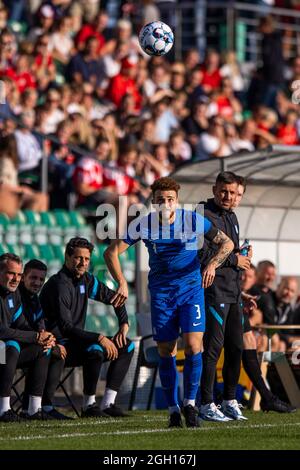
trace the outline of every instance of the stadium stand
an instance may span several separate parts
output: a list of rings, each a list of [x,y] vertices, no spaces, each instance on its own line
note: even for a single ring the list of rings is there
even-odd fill
[[[243,166],[246,153],[263,151],[273,144],[295,145],[300,143],[300,107],[291,100],[291,83],[299,78],[300,65],[298,24],[300,16],[296,2],[289,2],[289,8],[279,10],[266,5],[263,10],[256,4],[230,2],[231,12],[224,8],[224,2],[155,2],[157,6],[149,20],[147,7],[133,1],[130,11],[121,10],[124,2],[110,1],[101,2],[107,8],[107,12],[100,11],[100,2],[95,0],[90,10],[82,1],[64,1],[62,7],[51,1],[20,2],[23,6],[17,11],[13,2],[0,1],[1,24],[0,29],[0,94],[5,89],[5,100],[0,100],[0,225],[0,254],[9,251],[19,254],[25,262],[31,258],[39,258],[49,266],[48,276],[55,273],[63,264],[65,243],[73,236],[80,235],[95,241],[95,229],[85,222],[94,215],[98,197],[102,197],[104,189],[108,201],[119,195],[129,196],[131,202],[144,201],[149,194],[148,187],[157,177],[186,170],[186,162],[207,160],[202,167],[214,165],[210,173],[215,176],[223,157],[235,153]],[[141,24],[162,17],[172,25],[182,21],[182,27],[177,29],[174,50],[167,58],[145,56],[138,45],[137,36]],[[127,303],[131,337],[136,336],[135,251],[131,249],[120,257],[123,271],[131,286]],[[109,335],[115,332],[116,320],[109,308],[90,301],[86,327]],[[115,285],[108,273],[103,259],[104,243],[96,243],[90,270],[111,288]],[[270,34],[275,60],[265,63],[265,34]],[[42,193],[46,198],[47,211],[37,212],[34,208]],[[117,79],[126,83],[117,97],[110,93]],[[264,25],[269,31],[261,30],[260,19],[271,12],[278,25],[269,20]],[[278,64],[285,70],[278,83],[273,83]],[[81,177],[88,188],[89,196],[83,195],[80,185]],[[161,3],[170,3],[168,12],[160,10]],[[32,147],[36,150],[31,158],[23,159]],[[91,65],[96,71],[96,79],[88,70]],[[274,0],[274,6],[282,6],[282,0]],[[198,186],[193,194],[199,200]],[[282,45],[277,31],[282,33]],[[277,155],[270,154],[269,162]],[[193,166],[194,177],[198,177]]]

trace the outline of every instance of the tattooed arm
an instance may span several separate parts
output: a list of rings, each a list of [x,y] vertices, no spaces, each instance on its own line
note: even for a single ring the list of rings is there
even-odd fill
[[[202,287],[206,288],[212,285],[215,277],[215,271],[218,267],[222,265],[234,248],[234,244],[230,238],[226,234],[219,229],[217,233],[212,242],[220,246],[216,254],[212,258],[207,265],[203,271]]]

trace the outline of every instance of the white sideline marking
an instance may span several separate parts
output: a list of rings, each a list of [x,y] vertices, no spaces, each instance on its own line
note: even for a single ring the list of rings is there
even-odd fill
[[[59,427],[80,427],[89,425],[93,424],[98,425],[96,424],[101,424],[101,426],[108,424],[114,424],[118,423],[125,422],[125,420],[109,418],[97,419],[93,419],[93,421],[89,420],[83,420],[79,418],[75,418],[73,422],[69,422],[54,420],[49,420],[49,422],[31,421],[33,422],[23,422],[24,425],[30,428],[49,428],[53,429],[58,426]],[[166,421],[167,417],[160,416],[156,418],[147,417],[146,415],[138,416],[142,418],[144,422],[149,422]],[[0,430],[7,429],[7,425],[1,423]],[[131,422],[126,419],[126,422]]]
[[[55,435],[41,435],[29,436],[7,437],[9,438],[0,437],[0,441],[27,441],[32,440],[55,439],[81,437],[101,436],[118,435],[125,435],[144,434],[161,432],[165,433],[166,432],[179,431],[175,428],[170,429],[168,428],[164,428],[162,429],[156,429],[129,431],[98,432],[88,433],[75,433]],[[189,428],[189,431],[208,431],[228,429],[246,429],[269,428],[281,427],[294,426],[300,426],[300,421],[295,423],[288,423],[279,425],[277,424],[272,424],[240,425],[231,425],[221,426],[217,428],[209,427]]]

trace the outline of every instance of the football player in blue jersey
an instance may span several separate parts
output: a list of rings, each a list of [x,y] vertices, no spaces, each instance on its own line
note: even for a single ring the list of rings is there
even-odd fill
[[[166,396],[170,414],[169,427],[182,427],[182,423],[177,393],[178,387],[178,378],[176,366],[176,348],[180,330],[183,336],[185,353],[184,370],[184,391],[183,412],[187,427],[197,427],[198,423],[195,399],[201,376],[202,366],[202,340],[205,327],[204,288],[211,285],[215,276],[215,271],[226,259],[233,249],[233,243],[224,233],[216,229],[209,221],[196,212],[178,208],[178,192],[181,186],[173,179],[166,176],[155,181],[151,188],[153,197],[152,201],[156,210],[143,217],[135,227],[135,231],[128,229],[125,238],[113,241],[104,254],[107,265],[118,286],[114,300],[117,305],[123,305],[128,296],[128,287],[120,266],[119,255],[139,240],[144,241],[149,253],[149,287],[151,298],[151,313],[153,336],[158,345],[160,379]],[[204,270],[201,281],[200,265],[198,255],[199,242],[203,236],[219,245],[218,251]]]

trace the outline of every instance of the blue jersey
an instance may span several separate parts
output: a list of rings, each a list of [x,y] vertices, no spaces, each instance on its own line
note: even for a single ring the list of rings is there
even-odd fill
[[[188,286],[191,281],[201,287],[201,281],[200,264],[198,254],[202,237],[210,231],[213,239],[216,232],[210,221],[199,214],[195,212],[182,209],[177,209],[174,223],[165,225],[160,223],[156,212],[152,212],[141,220],[136,227],[135,236],[129,232],[123,241],[128,244],[131,245],[140,240],[144,242],[148,250],[150,271],[149,276],[149,290],[158,289],[162,290],[171,286],[178,286],[181,288]]]

